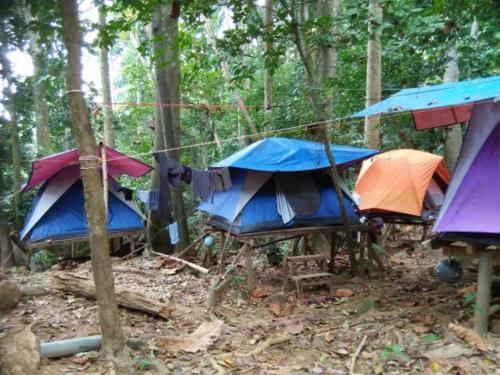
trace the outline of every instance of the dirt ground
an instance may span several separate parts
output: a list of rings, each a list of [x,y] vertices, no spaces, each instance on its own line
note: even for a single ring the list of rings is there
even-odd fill
[[[243,277],[238,277],[215,309],[210,313],[203,305],[214,275],[205,276],[185,267],[172,275],[167,268],[157,269],[158,260],[139,257],[128,260],[114,260],[117,267],[150,271],[146,274],[124,271],[116,272],[115,279],[117,284],[166,303],[173,310],[170,320],[156,318],[120,307],[121,322],[135,361],[137,374],[353,374],[500,374],[500,315],[492,320],[492,330],[487,339],[487,350],[480,350],[472,338],[459,339],[448,323],[454,323],[466,328],[472,327],[474,273],[467,270],[461,283],[449,286],[437,280],[431,271],[440,257],[440,251],[415,249],[401,241],[389,243],[387,261],[390,271],[385,275],[373,269],[366,278],[349,277],[346,257],[340,255],[336,284],[337,294],[344,297],[328,298],[328,290],[322,287],[306,290],[306,304],[297,304],[296,293],[292,285],[285,295],[280,294],[282,282],[281,269],[268,266],[263,254],[256,262],[256,289],[250,294],[246,291]],[[17,331],[33,323],[32,329],[42,342],[99,334],[96,302],[58,291],[48,295],[26,298],[14,309],[0,319],[0,336]],[[61,374],[99,374],[99,367],[91,353],[65,358],[42,361],[40,373]],[[30,273],[17,272],[12,275],[19,285],[52,285],[52,276],[61,270],[53,269],[44,272]],[[90,261],[65,272],[90,276]],[[165,336],[178,337],[187,347],[179,351]],[[209,334],[202,336],[207,321],[217,322]],[[235,274],[245,276],[243,261]],[[201,326],[200,336],[188,336]]]

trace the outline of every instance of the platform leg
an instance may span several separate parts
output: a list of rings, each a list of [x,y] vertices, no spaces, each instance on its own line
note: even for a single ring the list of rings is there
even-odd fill
[[[250,247],[247,250],[246,258],[247,278],[247,287],[249,294],[253,291],[255,283],[255,279],[253,267],[253,249],[254,248]]]
[[[474,315],[474,331],[481,336],[485,336],[488,331],[489,312],[492,280],[492,251],[482,250],[479,256],[479,267],[477,283],[478,286],[476,298],[476,303]]]

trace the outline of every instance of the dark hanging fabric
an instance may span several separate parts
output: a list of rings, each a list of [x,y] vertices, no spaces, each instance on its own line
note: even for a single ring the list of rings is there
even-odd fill
[[[192,168],[192,179],[191,183],[192,187],[193,199],[200,199],[204,201],[207,201],[213,197],[214,189],[214,174],[208,171],[203,171]]]
[[[148,202],[148,206],[150,210],[159,210],[160,204],[159,205],[160,199],[160,190],[158,189],[156,189],[149,192]]]
[[[160,176],[159,209],[159,216],[161,221],[169,221],[171,214],[170,190],[169,187],[170,182],[169,179],[169,168],[171,159],[167,156],[166,152],[157,152],[152,153],[159,164],[160,168]]]
[[[278,180],[280,187],[282,188],[286,198],[296,215],[308,215],[314,213],[319,209],[321,196],[313,176],[311,173],[306,173],[286,172],[284,173],[276,173],[276,177]]]
[[[216,191],[225,191],[229,190],[232,186],[229,169],[227,168],[218,168],[220,169],[216,169],[209,171],[213,173],[214,173],[214,180],[215,184],[214,189]]]
[[[132,190],[128,188],[123,187],[122,189],[124,196],[125,200],[129,201],[132,200],[133,196],[133,190]]]
[[[182,181],[187,184],[191,184],[192,180],[192,169],[189,167],[186,166],[185,165],[183,174],[181,176],[181,181]]]
[[[169,158],[168,157],[168,162],[166,167],[168,170],[168,177],[170,184],[174,186],[174,187],[178,187],[180,184],[182,176],[183,175],[185,171],[185,167],[178,162],[173,159]]]

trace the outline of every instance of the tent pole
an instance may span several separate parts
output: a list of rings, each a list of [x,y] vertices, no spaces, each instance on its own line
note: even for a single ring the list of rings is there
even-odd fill
[[[479,266],[477,282],[478,287],[477,288],[476,302],[474,312],[474,331],[481,336],[485,336],[488,331],[488,326],[490,302],[492,279],[492,252],[483,248],[479,252]],[[475,247],[479,245],[472,245]]]
[[[346,236],[348,247],[351,270],[353,274],[357,272],[357,267],[354,250],[354,246],[352,238],[352,231],[350,225],[349,219],[343,196],[339,182],[337,165],[336,164],[335,159],[330,147],[330,143],[328,137],[328,127],[324,125],[323,130],[323,143],[327,157],[329,161],[330,165],[330,174],[335,190],[339,204],[341,212],[343,229]]]

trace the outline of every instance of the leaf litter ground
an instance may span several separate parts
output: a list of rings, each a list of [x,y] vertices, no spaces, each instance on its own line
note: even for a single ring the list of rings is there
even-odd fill
[[[391,244],[388,262],[391,271],[385,276],[376,272],[365,278],[350,278],[346,268],[336,276],[337,298],[328,297],[326,287],[306,290],[306,304],[298,305],[293,288],[286,295],[280,294],[282,280],[280,269],[267,266],[262,257],[256,270],[256,288],[250,295],[240,283],[233,284],[215,309],[209,312],[203,305],[213,276],[202,276],[186,268],[179,268],[175,273],[158,265],[162,261],[137,258],[124,261],[116,260],[114,265],[122,271],[114,273],[116,284],[164,302],[172,308],[171,320],[159,319],[120,307],[121,322],[136,364],[136,373],[207,374],[446,374],[500,374],[500,340],[498,319],[493,321],[493,330],[486,342],[477,344],[467,330],[472,324],[473,306],[469,297],[473,290],[474,274],[466,273],[461,283],[451,286],[441,283],[434,277],[432,270],[440,256],[438,251],[413,250],[400,241]],[[42,342],[99,334],[97,305],[93,301],[60,292],[43,296],[26,298],[13,310],[1,319],[2,332],[19,330],[34,322],[33,330]],[[99,374],[93,353],[59,359],[42,361],[42,371],[53,374]],[[39,273],[14,275],[20,285],[50,285],[55,269]],[[91,276],[89,261],[70,271],[80,275]],[[348,261],[340,255],[340,267]],[[154,360],[164,366],[153,366]]]

